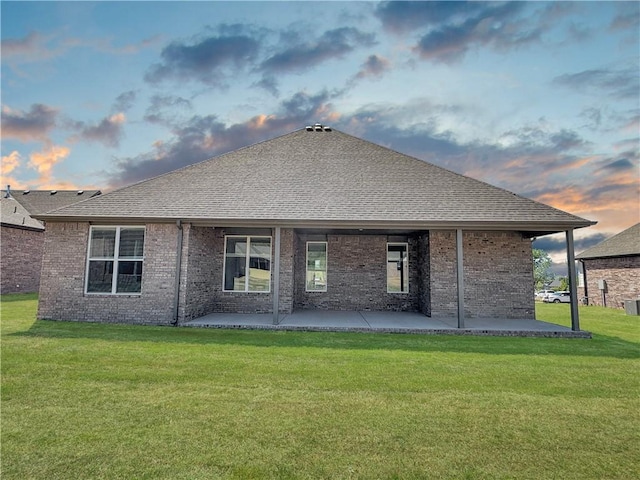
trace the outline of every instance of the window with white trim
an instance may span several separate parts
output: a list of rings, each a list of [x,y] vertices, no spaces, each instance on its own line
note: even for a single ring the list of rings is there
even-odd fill
[[[307,244],[307,251],[306,260],[307,264],[306,271],[306,292],[327,292],[327,242],[309,241]]]
[[[409,289],[408,248],[408,243],[387,243],[387,293],[408,293]]]
[[[144,254],[144,245],[145,227],[130,226],[92,226],[90,230],[89,249],[87,264],[85,292],[89,294],[141,294],[141,288]]]
[[[237,292],[254,292],[269,293],[271,276],[271,237],[257,236],[225,236],[225,245],[224,269],[223,278],[223,290]]]

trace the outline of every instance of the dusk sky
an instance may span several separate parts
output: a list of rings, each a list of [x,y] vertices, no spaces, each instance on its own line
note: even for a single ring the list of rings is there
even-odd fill
[[[597,226],[575,232],[577,252],[640,221],[640,3],[634,2],[210,2],[14,2],[2,0],[2,185],[18,189],[114,189],[318,122],[598,222]],[[565,241],[550,237],[539,244],[552,251]]]

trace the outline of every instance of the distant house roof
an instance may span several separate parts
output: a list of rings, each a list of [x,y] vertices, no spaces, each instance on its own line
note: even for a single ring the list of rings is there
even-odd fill
[[[348,228],[443,228],[452,227],[518,229],[546,233],[588,226],[592,222],[490,185],[339,131],[320,126],[313,126],[231,152],[55,211],[38,217],[45,220],[142,221],[184,221],[229,225],[277,225]]]
[[[28,212],[21,204],[11,197],[7,198],[6,199],[3,194],[0,200],[0,216],[0,222],[2,226],[6,226],[31,230],[43,231],[44,227],[41,222],[31,217]]]
[[[48,190],[10,190],[7,196],[7,190],[2,190],[0,195],[1,213],[1,223],[6,226],[10,226],[29,229],[44,230],[43,224],[32,216],[45,213],[49,211],[61,208],[72,204],[101,194],[100,190],[75,190],[71,191],[67,190],[54,191]]]
[[[10,189],[11,196],[17,201],[32,215],[37,215],[46,213],[50,211],[59,209],[101,194],[101,190],[16,190]],[[6,196],[6,190],[2,190],[2,196]]]
[[[587,259],[622,256],[640,255],[640,223],[635,225],[594,246],[577,255],[576,258],[581,259]]]

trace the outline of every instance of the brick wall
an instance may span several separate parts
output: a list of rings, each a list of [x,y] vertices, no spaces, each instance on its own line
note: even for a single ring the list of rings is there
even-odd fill
[[[188,227],[188,240],[183,245],[186,257],[186,266],[184,270],[186,293],[180,321],[185,321],[212,313],[271,313],[273,309],[273,271],[271,293],[223,292],[224,242],[226,232],[225,228],[192,227]],[[293,298],[293,229],[281,229],[280,264],[280,289],[279,312],[284,313],[291,313]],[[272,233],[272,261],[275,247],[275,234]]]
[[[1,280],[0,293],[26,293],[37,292],[39,287],[42,263],[42,258],[45,236],[44,231],[39,231],[1,226],[1,271],[0,276]]]
[[[464,231],[463,235],[464,291],[465,317],[535,318],[532,257],[530,240],[515,232],[504,232]],[[431,274],[431,307],[433,316],[457,316],[456,244],[456,236],[454,231],[432,231],[429,236],[430,240]]]
[[[280,267],[280,312],[287,313],[294,309],[418,311],[435,316],[455,316],[457,311],[455,231],[431,231],[409,237],[409,294],[387,294],[387,235],[326,235],[328,250],[327,292],[305,292],[306,240],[318,238],[282,228]],[[169,324],[174,320],[176,251],[178,230],[175,224],[150,224],[146,226],[142,295],[85,295],[84,290],[89,224],[48,222],[46,233],[38,318],[50,319],[134,323]],[[465,301],[466,315],[474,317],[534,318],[531,246],[529,240],[514,232],[464,232]],[[248,313],[271,313],[273,304],[272,293],[222,292],[225,228],[196,227],[186,224],[183,228],[183,241],[179,316],[182,321],[217,312]],[[272,236],[272,249],[276,242]]]
[[[409,294],[387,294],[387,237],[383,235],[327,235],[327,292],[305,292],[306,266],[306,241],[315,240],[319,237],[298,234],[296,244],[295,267],[295,294],[294,309],[400,311],[419,311],[420,285],[419,279],[417,239],[413,238],[409,240]]]
[[[177,240],[175,224],[150,224],[146,226],[144,249],[144,259],[141,295],[118,295],[84,294],[86,256],[88,245],[89,223],[68,223],[48,222],[45,234],[45,249],[43,259],[43,274],[41,278],[38,319],[90,321],[110,323],[170,324],[174,318],[175,265]]]
[[[583,261],[585,266],[586,274],[589,304],[603,306],[602,294],[598,287],[598,280],[606,280],[607,288],[605,295],[606,306],[616,308],[624,308],[624,300],[640,299],[640,256],[630,256],[628,257],[617,257],[597,259],[587,259]]]

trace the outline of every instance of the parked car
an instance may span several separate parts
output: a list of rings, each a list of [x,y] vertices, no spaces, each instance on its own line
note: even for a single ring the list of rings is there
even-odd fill
[[[549,295],[549,294],[556,293],[552,290],[542,290],[536,293],[536,300],[543,301],[544,301],[545,297]]]
[[[570,303],[570,292],[566,291],[561,291],[557,292],[554,292],[546,296],[543,301],[547,303]]]

